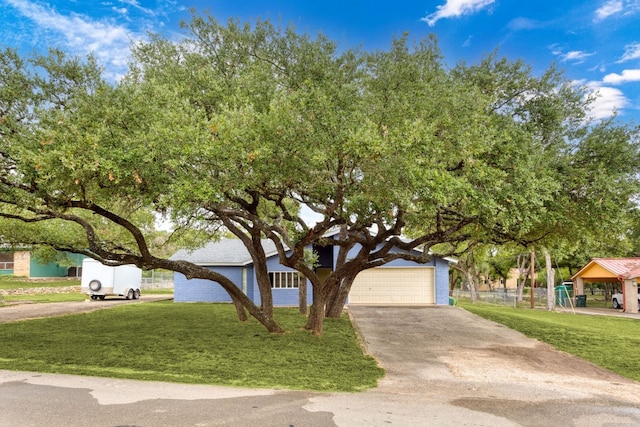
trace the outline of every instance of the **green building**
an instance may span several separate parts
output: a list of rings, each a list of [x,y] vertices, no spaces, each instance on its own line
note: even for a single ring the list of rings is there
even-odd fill
[[[70,267],[61,265],[56,262],[43,263],[28,250],[20,250],[18,251],[0,251],[0,275],[12,275],[21,277],[34,278],[67,277],[80,277],[81,271],[82,261],[86,256],[70,253],[65,254],[72,260],[73,266]]]

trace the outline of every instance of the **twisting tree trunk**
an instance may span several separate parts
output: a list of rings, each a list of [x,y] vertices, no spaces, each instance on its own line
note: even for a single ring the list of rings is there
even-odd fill
[[[350,291],[352,285],[355,278],[355,276],[350,275],[350,276],[343,278],[339,286],[337,286],[336,292],[334,292],[327,303],[326,312],[326,317],[331,318],[339,318],[341,315]]]
[[[476,277],[474,271],[470,270],[466,270],[465,273],[467,280],[470,292],[471,297],[471,301],[474,303],[478,301],[479,299],[478,287],[477,276]]]
[[[523,301],[524,288],[526,281],[526,277],[528,270],[528,266],[527,261],[528,257],[523,255],[518,255],[517,258],[518,284],[517,285],[517,302],[522,303]]]
[[[325,315],[325,306],[327,287],[327,282],[321,282],[311,267],[305,264],[304,261],[299,261],[293,266],[311,282],[312,290],[313,302],[309,309],[309,315],[304,329],[311,331],[315,335],[320,336],[323,332],[323,322]]]
[[[313,295],[313,303],[310,308],[309,315],[305,329],[311,331],[313,335],[320,336],[323,332],[323,323],[325,315],[325,299],[323,293],[323,289],[319,286],[314,286],[312,291]]]
[[[299,310],[300,314],[305,315],[306,315],[308,311],[307,300],[307,285],[306,278],[304,278],[300,280],[298,293],[299,291]]]
[[[330,318],[338,318],[341,314],[347,299],[354,279],[357,274],[356,268],[354,267],[353,272],[349,272],[341,275],[341,280],[335,283],[327,299],[326,316]],[[350,245],[348,246],[341,246],[336,257],[334,272],[338,270],[342,270],[346,265],[348,252],[354,245]],[[342,226],[339,237],[342,239],[346,238],[346,228]]]
[[[542,249],[544,254],[547,278],[547,309],[551,311],[555,309],[555,271],[552,266],[550,252],[545,248]]]
[[[478,295],[477,272],[474,263],[474,259],[472,254],[468,253],[467,257],[451,267],[457,270],[463,274],[469,288],[471,300],[473,303],[477,302],[479,298]]]
[[[248,317],[245,309],[241,302],[236,299],[237,298],[231,297],[238,317],[239,322],[246,322],[248,319]]]
[[[195,265],[191,263],[182,261],[174,261],[154,258],[147,260],[148,264],[141,261],[138,265],[139,267],[156,268],[161,268],[175,271],[184,275],[188,279],[199,278],[213,281],[218,283],[229,295],[234,303],[240,320],[246,319],[245,309],[270,332],[275,333],[283,333],[282,329],[274,319],[273,316],[267,314],[250,299],[230,280],[226,276],[208,269],[204,267]]]
[[[535,250],[532,249],[530,255],[531,259],[530,264],[530,308],[533,309],[535,308],[535,289],[536,285],[535,280],[536,282],[535,273]]]
[[[223,210],[217,210],[216,212],[228,230],[241,240],[249,252],[253,262],[255,275],[258,288],[260,294],[261,308],[266,315],[273,319],[273,298],[271,286],[266,263],[266,257],[262,241],[262,230],[257,226],[251,224],[245,221],[235,221],[230,218],[230,215],[225,215]],[[252,209],[252,213],[257,217],[257,205],[247,204],[246,207]]]

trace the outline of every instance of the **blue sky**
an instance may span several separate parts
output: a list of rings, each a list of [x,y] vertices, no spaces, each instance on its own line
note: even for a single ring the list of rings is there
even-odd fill
[[[77,0],[63,1],[41,0],[0,0],[0,46],[18,48],[24,53],[55,46],[71,52],[83,54],[93,51],[106,68],[109,78],[115,79],[125,72],[129,43],[145,39],[149,30],[177,40],[180,34],[179,21],[190,17],[188,9],[207,10],[222,22],[233,16],[242,19],[268,18],[297,26],[298,30],[314,34],[322,32],[345,48],[359,46],[369,50],[388,48],[392,38],[407,31],[415,40],[436,33],[447,64],[454,66],[460,59],[472,64],[498,47],[500,55],[525,60],[538,75],[555,62],[566,71],[566,77],[599,92],[600,96],[592,112],[594,117],[606,117],[616,108],[621,120],[640,123],[640,0],[470,0],[340,1],[194,0],[188,1],[166,0]]]

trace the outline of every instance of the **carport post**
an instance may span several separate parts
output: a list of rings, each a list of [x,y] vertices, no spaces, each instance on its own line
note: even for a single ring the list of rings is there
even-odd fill
[[[574,281],[574,295],[583,295],[584,293],[584,282],[583,278],[579,277],[577,277]]]
[[[638,302],[637,283],[636,279],[624,279],[623,284],[623,311],[626,313],[638,313]]]

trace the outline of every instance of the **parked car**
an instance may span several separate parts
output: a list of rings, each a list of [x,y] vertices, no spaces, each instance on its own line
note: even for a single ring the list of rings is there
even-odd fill
[[[621,293],[616,293],[612,295],[612,305],[614,309],[619,309],[623,308],[623,294]],[[639,308],[640,306],[640,298],[639,296],[638,300]]]

